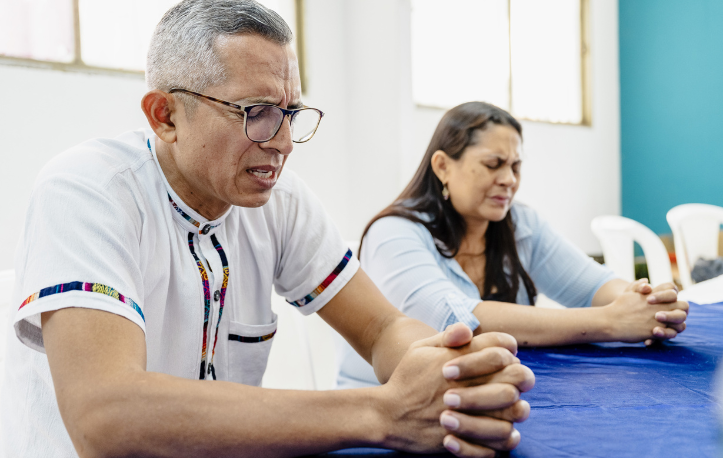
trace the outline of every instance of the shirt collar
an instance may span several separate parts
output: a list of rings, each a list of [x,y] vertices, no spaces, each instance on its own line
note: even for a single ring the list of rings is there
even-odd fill
[[[233,205],[222,215],[218,218],[214,220],[208,220],[195,211],[180,198],[169,184],[158,161],[155,145],[155,135],[150,135],[146,140],[146,144],[153,157],[162,178],[166,191],[168,203],[172,210],[171,214],[174,220],[185,230],[199,234],[199,236],[209,236],[215,233],[222,224],[233,208]]]

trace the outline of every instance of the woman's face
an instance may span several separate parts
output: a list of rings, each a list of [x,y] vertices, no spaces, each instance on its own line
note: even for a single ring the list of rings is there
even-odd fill
[[[447,184],[450,200],[456,211],[463,216],[468,225],[503,220],[509,210],[514,196],[518,189],[520,181],[521,155],[521,137],[513,127],[495,124],[491,124],[483,130],[476,131],[473,144],[465,148],[459,160],[454,160],[441,151],[437,151],[431,160],[435,172],[442,182]]]

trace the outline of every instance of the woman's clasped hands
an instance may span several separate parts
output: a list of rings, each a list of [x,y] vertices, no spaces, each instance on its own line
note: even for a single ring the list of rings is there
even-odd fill
[[[685,330],[689,306],[687,302],[678,300],[678,289],[673,283],[663,283],[653,288],[646,279],[640,279],[630,284],[617,299],[605,307],[613,335],[613,340],[628,342],[636,342],[645,341],[645,345],[650,345],[657,341],[672,339]]]

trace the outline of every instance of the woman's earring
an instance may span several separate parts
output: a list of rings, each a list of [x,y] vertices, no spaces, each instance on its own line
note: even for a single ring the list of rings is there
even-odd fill
[[[445,183],[443,187],[442,194],[443,198],[445,201],[449,199],[449,191],[446,184]]]

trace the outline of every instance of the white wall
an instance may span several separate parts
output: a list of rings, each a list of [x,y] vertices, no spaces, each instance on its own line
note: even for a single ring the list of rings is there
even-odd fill
[[[288,164],[298,172],[321,199],[347,240],[357,239],[367,220],[397,196],[416,168],[442,111],[416,108],[411,97],[409,0],[307,0],[306,25],[308,89],[305,102],[327,112],[316,136],[310,143],[298,146]],[[140,78],[80,74],[0,65],[0,241],[0,270],[10,268],[35,176],[50,157],[85,139],[98,136],[112,136],[147,124],[138,105],[146,87]],[[618,41],[617,36],[617,1],[591,0],[593,127],[558,126],[540,123],[524,123],[525,161],[519,199],[538,209],[555,227],[589,253],[601,251],[589,229],[589,222],[597,214],[620,214]]]
[[[621,210],[619,79],[618,50],[618,13],[616,1],[591,0],[590,44],[592,60],[592,127],[584,127],[523,121],[524,150],[521,186],[516,198],[538,210],[556,229],[589,254],[601,253],[600,245],[590,230],[590,222],[596,215],[609,214],[619,215]],[[414,173],[443,111],[425,108],[415,108],[414,113],[413,146],[400,171],[405,184]]]
[[[121,77],[62,72],[40,69],[0,66],[0,270],[12,268],[15,247],[22,230],[25,211],[36,176],[42,167],[50,158],[71,146],[89,138],[101,136],[115,136],[124,131],[148,125],[140,109],[140,100],[145,91],[145,82],[139,77]]]

